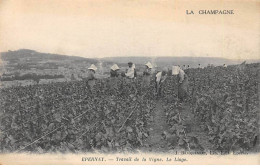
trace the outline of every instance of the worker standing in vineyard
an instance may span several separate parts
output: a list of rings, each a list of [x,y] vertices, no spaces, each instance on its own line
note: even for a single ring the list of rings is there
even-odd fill
[[[76,79],[74,74],[72,72],[71,77],[71,81],[75,81]]]
[[[134,79],[138,78],[137,77],[137,74],[135,64],[133,64],[134,74]]]
[[[161,96],[161,93],[162,85],[164,82],[166,78],[167,77],[166,72],[165,70],[162,71],[157,73],[155,79],[156,85],[155,83],[156,93],[157,97]]]
[[[151,73],[152,66],[153,65],[149,62],[145,64],[145,69],[143,73],[143,87],[148,87],[149,86],[152,72]]]
[[[128,65],[129,67],[126,72],[125,75],[127,77],[128,81],[132,81],[130,80],[134,79],[135,75],[134,76],[135,72],[135,67],[132,62],[129,62]]]
[[[179,69],[178,80],[179,81],[178,88],[178,98],[181,100],[179,101],[184,101],[188,96],[188,77],[182,69]]]
[[[91,91],[93,91],[93,88],[95,84],[96,79],[95,74],[95,73],[97,69],[97,67],[93,64],[87,69],[89,70],[87,78],[86,77],[87,83]]]

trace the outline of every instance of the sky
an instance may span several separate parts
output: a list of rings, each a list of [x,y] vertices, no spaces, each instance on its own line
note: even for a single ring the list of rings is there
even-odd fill
[[[95,58],[121,56],[144,56],[148,57],[167,56],[215,57],[220,57],[232,59],[260,59],[260,1],[254,0],[195,0],[191,1],[183,0],[43,0],[0,0],[0,51],[15,50],[24,48],[31,49],[41,52],[61,54]],[[225,9],[234,10],[235,15],[199,15],[197,12],[204,9],[213,10],[218,10]],[[187,15],[185,10],[192,10],[196,13],[193,15]]]

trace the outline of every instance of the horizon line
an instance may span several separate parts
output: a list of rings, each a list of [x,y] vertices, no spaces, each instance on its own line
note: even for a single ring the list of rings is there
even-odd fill
[[[12,52],[22,50],[30,50],[38,53],[47,54],[53,54],[62,56],[77,57],[85,58],[90,59],[104,59],[106,58],[127,57],[125,58],[130,57],[140,57],[149,58],[166,57],[175,57],[179,58],[183,57],[188,58],[215,58],[231,60],[260,60],[260,58],[242,58],[244,59],[236,58],[237,59],[232,58],[218,57],[202,56],[142,56],[138,55],[134,56],[114,56],[98,57],[90,57],[75,55],[70,55],[58,53],[44,52],[39,51],[31,49],[23,48],[15,50],[13,50],[1,51],[0,53],[10,52],[10,51]]]

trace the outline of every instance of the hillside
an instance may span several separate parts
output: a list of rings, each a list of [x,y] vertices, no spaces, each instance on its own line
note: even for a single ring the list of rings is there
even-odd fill
[[[243,60],[232,60],[220,58],[192,57],[159,57],[155,58],[147,57],[110,57],[98,59],[80,57],[78,56],[71,56],[47,53],[41,53],[33,50],[25,49],[19,49],[21,50],[14,51],[2,52],[0,56],[0,73],[1,87],[16,85],[26,85],[36,83],[45,83],[62,81],[79,80],[87,74],[87,69],[91,64],[95,64],[98,69],[96,74],[98,78],[103,78],[109,76],[110,67],[116,62],[120,68],[120,73],[125,71],[128,65],[126,64],[130,61],[136,64],[137,73],[141,75],[144,69],[144,65],[148,60],[158,67],[158,71],[164,67],[168,67],[169,68],[173,65],[188,65],[192,68],[196,68],[200,63],[203,68],[209,64],[213,64],[217,66],[225,64],[229,65],[236,64],[240,64]],[[247,63],[258,62],[260,60],[247,60]]]
[[[73,64],[92,64],[92,63],[96,64],[98,60],[74,56],[61,55],[55,54],[45,53],[41,53],[33,50],[25,49],[20,49],[22,50],[3,52],[1,54],[1,58],[5,63],[7,70],[14,69],[24,70],[32,68],[39,69],[56,69],[61,66],[68,67],[69,67]]]
[[[0,62],[0,74],[1,84],[4,88],[4,86],[16,84],[17,82],[21,85],[31,84],[35,82],[45,83],[61,81],[66,81],[71,80],[72,75],[74,75],[75,79],[80,80],[79,76],[83,76],[87,73],[87,69],[91,64],[95,64],[99,68],[98,74],[103,74],[101,66],[104,67],[110,66],[112,64],[111,62],[108,66],[106,62],[101,64],[98,60],[80,57],[46,53],[41,53],[33,50],[25,49],[20,49],[22,50],[3,52],[1,53]]]
[[[50,69],[57,69],[61,67],[71,69],[85,69],[88,65],[92,64],[96,64],[97,66],[102,63],[102,70],[105,70],[106,66],[111,65],[116,62],[121,67],[125,67],[129,61],[135,63],[138,67],[144,64],[149,61],[155,64],[159,67],[162,67],[176,65],[190,65],[190,67],[197,67],[199,63],[203,66],[207,66],[209,64],[213,64],[217,66],[225,64],[229,65],[242,63],[245,60],[235,60],[213,57],[215,58],[199,57],[153,57],[155,58],[149,57],[134,56],[128,57],[108,57],[97,60],[98,59],[79,57],[81,56],[72,56],[55,54],[47,53],[41,53],[33,50],[27,49],[22,49],[15,51],[1,52],[0,58],[4,62],[5,70],[9,71],[18,70],[39,69],[39,70]],[[260,60],[247,60],[247,63],[252,63],[259,62]]]

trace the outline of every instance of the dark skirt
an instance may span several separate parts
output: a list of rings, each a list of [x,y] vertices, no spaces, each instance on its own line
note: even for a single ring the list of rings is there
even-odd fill
[[[151,79],[150,75],[144,75],[143,78],[143,84],[142,82],[143,86],[144,87],[149,87]]]
[[[178,96],[181,101],[182,101],[188,98],[188,88],[189,82],[187,77],[186,75],[182,83],[179,84],[178,89]]]

